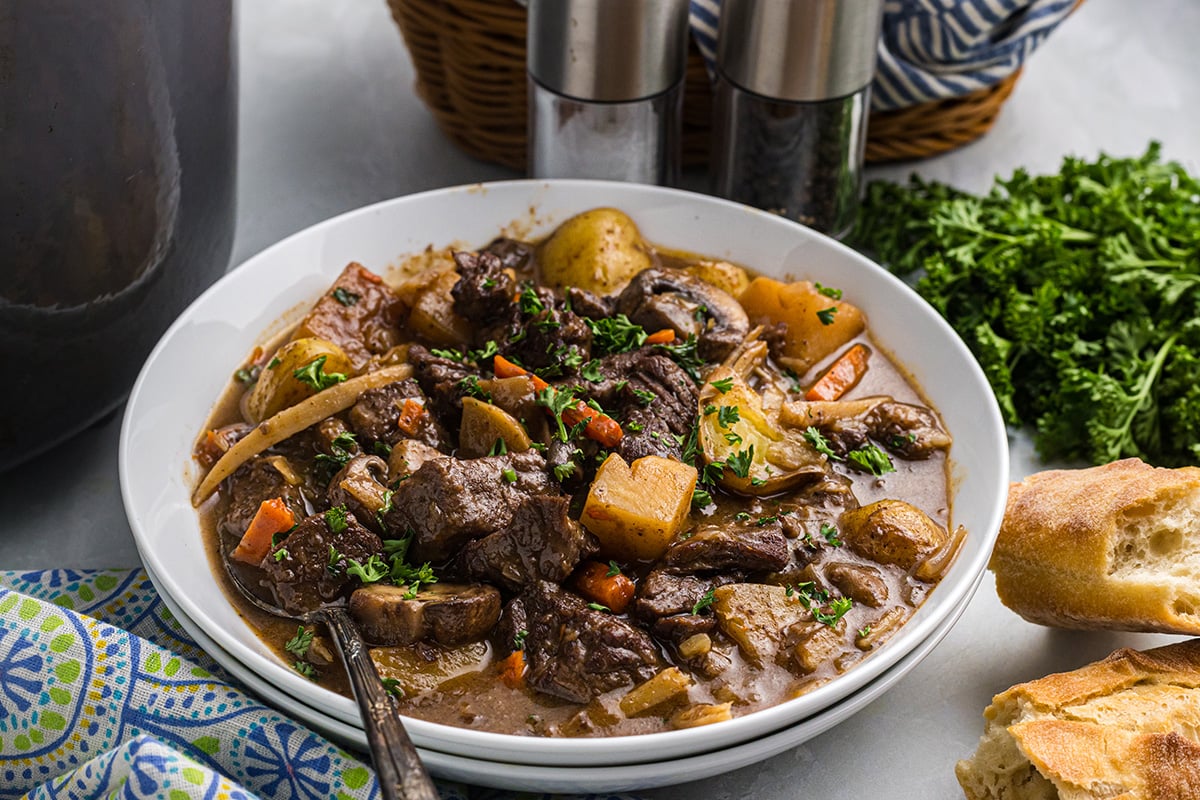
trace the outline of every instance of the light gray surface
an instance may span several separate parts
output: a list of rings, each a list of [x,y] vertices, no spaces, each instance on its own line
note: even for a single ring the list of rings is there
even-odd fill
[[[241,115],[238,225],[234,264],[313,222],[369,202],[435,187],[516,176],[512,171],[474,161],[443,138],[412,90],[412,68],[383,0],[256,0],[241,4]],[[955,153],[917,163],[873,170],[870,175],[900,178],[913,171],[976,191],[988,187],[993,175],[1024,166],[1034,172],[1055,170],[1064,155],[1139,154],[1152,137],[1163,141],[1166,153],[1200,174],[1200,48],[1200,4],[1190,0],[1088,0],[1033,58],[989,136]],[[816,740],[766,762],[713,780],[644,793],[659,800],[693,798],[866,797],[884,792],[891,798],[957,797],[952,763],[972,751],[982,727],[980,713],[992,694],[1015,682],[1079,665],[1120,645],[1152,646],[1166,637],[1055,632],[1026,624],[999,605],[989,576],[955,630],[925,662],[867,710]],[[61,453],[37,460],[0,483],[0,568],[133,566],[139,562],[121,505],[115,460],[120,418],[115,415],[73,440]],[[1036,468],[1024,436],[1014,440],[1014,478]]]

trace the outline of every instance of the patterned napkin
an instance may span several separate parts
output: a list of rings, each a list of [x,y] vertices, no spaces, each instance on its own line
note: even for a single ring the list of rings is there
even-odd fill
[[[380,797],[374,772],[364,762],[265,705],[246,692],[188,637],[162,602],[144,571],[47,570],[30,572],[0,571],[0,799],[97,798],[195,800],[274,798],[355,800]],[[439,789],[444,800],[517,800],[509,793],[440,782]]]
[[[959,96],[991,86],[1012,74],[1070,12],[1079,0],[886,0],[876,74],[871,91],[872,108],[887,111]],[[700,51],[710,63],[714,57],[721,0],[690,0],[690,25]]]

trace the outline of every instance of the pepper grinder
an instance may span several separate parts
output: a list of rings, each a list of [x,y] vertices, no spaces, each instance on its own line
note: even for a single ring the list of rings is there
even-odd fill
[[[860,200],[868,102],[882,20],[883,0],[723,0],[718,34],[713,161],[714,191],[721,196],[777,213],[836,237],[846,234],[855,222]]]
[[[676,183],[679,168],[682,89],[686,63],[687,0],[528,0],[527,66],[529,79],[529,173],[534,178],[598,178],[657,184]]]

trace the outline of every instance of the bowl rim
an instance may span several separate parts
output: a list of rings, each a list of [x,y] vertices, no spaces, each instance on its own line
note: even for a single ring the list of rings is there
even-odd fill
[[[521,736],[447,725],[406,717],[404,721],[415,741],[424,748],[446,751],[446,741],[465,752],[537,752],[535,763],[610,763],[612,757],[654,760],[656,750],[695,752],[716,749],[798,721],[865,685],[900,660],[932,631],[940,619],[973,592],[974,579],[985,570],[988,555],[999,529],[1008,483],[1008,443],[997,403],[976,360],[946,321],[928,308],[929,321],[963,360],[970,379],[987,390],[984,407],[974,410],[991,435],[990,448],[996,459],[996,479],[991,493],[996,499],[986,519],[985,530],[972,530],[972,537],[985,537],[987,545],[960,567],[961,555],[950,571],[958,571],[956,582],[941,581],[921,608],[937,597],[939,613],[908,621],[898,634],[835,679],[799,697],[720,723],[721,742],[713,743],[712,726],[644,734],[579,739]],[[539,188],[552,192],[610,193],[714,208],[759,219],[767,224],[789,226],[800,243],[816,242],[868,270],[893,289],[927,304],[897,277],[844,244],[784,218],[727,200],[673,188],[595,180],[535,180],[526,179],[459,185],[402,196],[355,208],[300,230],[267,247],[229,271],[195,299],[168,328],[148,356],[132,390],[123,416],[119,452],[119,470],[123,503],[140,554],[166,582],[171,580],[148,533],[149,520],[144,519],[133,494],[134,456],[131,441],[147,386],[155,377],[156,365],[197,310],[208,304],[297,241],[322,235],[361,218],[417,204],[470,194],[510,193],[535,195]],[[334,694],[293,674],[279,659],[271,660],[226,635],[195,598],[172,592],[172,598],[228,652],[301,699],[311,691]],[[353,701],[336,694],[328,702],[357,715]],[[259,332],[246,332],[248,345]],[[596,750],[614,751],[607,756],[597,756]]]

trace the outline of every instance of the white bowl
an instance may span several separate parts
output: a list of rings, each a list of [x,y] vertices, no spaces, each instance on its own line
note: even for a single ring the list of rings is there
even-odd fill
[[[632,216],[650,242],[739,262],[770,276],[811,278],[840,288],[867,313],[875,342],[889,351],[923,389],[955,439],[951,454],[954,521],[971,533],[950,571],[908,623],[887,643],[837,679],[799,698],[718,725],[646,735],[592,739],[550,739],[499,734],[408,719],[405,723],[418,747],[469,757],[539,765],[607,765],[645,763],[715,751],[785,728],[830,706],[881,676],[920,644],[969,597],[991,551],[1004,508],[1008,471],[1007,440],[997,405],[979,366],[945,321],[900,280],[840,243],[773,215],[706,196],[656,187],[592,181],[516,181],[451,188],[395,199],[344,214],[300,232],[248,260],[200,296],[169,329],[149,357],[132,392],[125,415],[120,446],[120,472],[125,507],[141,557],[186,614],[222,648],[274,686],[339,720],[357,724],[358,712],[352,701],[308,682],[279,660],[255,635],[224,596],[210,569],[190,495],[197,471],[190,457],[192,443],[234,368],[257,343],[299,317],[350,260],[380,271],[429,246],[483,245],[504,229],[529,236],[543,235],[572,214],[597,206],[618,206]]]

